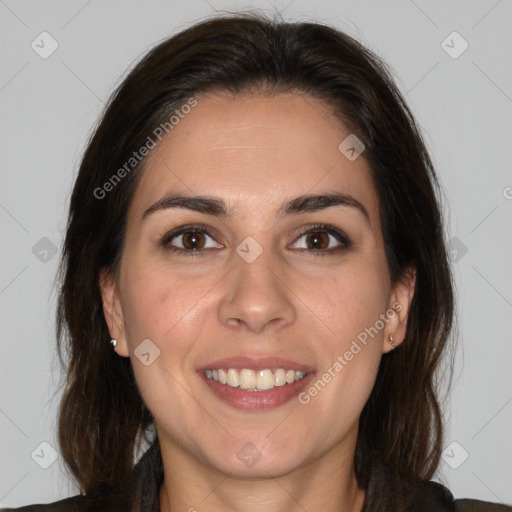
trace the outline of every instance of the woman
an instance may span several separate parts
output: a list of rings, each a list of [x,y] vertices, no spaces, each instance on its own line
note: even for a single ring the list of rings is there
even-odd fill
[[[278,23],[256,15],[233,15],[205,21],[159,44],[131,71],[112,98],[86,150],[72,196],[63,259],[58,321],[59,354],[69,347],[67,385],[59,412],[59,440],[62,455],[83,494],[51,504],[17,510],[201,511],[220,510],[396,511],[511,510],[504,505],[454,499],[447,487],[430,481],[439,463],[444,433],[435,376],[447,346],[453,319],[452,283],[442,231],[436,176],[415,121],[382,62],[350,37],[329,27],[311,23]],[[136,464],[144,439],[152,444]]]

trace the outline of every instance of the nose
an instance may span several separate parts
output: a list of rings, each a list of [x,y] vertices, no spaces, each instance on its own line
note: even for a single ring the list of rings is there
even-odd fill
[[[296,309],[292,301],[294,294],[287,284],[284,272],[272,257],[269,251],[265,250],[254,262],[248,263],[235,254],[233,270],[227,274],[223,284],[224,288],[218,309],[218,313],[220,322],[231,329],[239,329],[244,328],[256,333],[260,333],[270,329],[278,330],[293,323],[296,318]]]

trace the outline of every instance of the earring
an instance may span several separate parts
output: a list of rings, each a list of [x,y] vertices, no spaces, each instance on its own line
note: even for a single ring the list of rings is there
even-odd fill
[[[111,343],[114,349],[115,350],[116,350],[117,340],[115,339],[111,339],[110,343]]]
[[[389,338],[390,343],[394,348],[395,346],[395,344],[393,335],[390,335]]]

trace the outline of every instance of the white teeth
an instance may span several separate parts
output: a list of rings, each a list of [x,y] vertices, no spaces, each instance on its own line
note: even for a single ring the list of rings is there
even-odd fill
[[[227,376],[226,372],[222,369],[219,369],[218,372],[219,383],[226,384],[227,382]]]
[[[274,388],[274,376],[271,370],[261,370],[257,372],[256,383],[256,388],[262,390],[268,390]]]
[[[274,374],[275,380],[275,386],[282,386],[286,384],[286,373],[284,369],[277,369]]]
[[[227,384],[232,387],[238,387],[239,385],[239,376],[237,371],[231,368],[229,368],[227,374]]]
[[[249,369],[241,369],[239,373],[236,369],[230,368],[226,370],[222,369],[209,370],[205,370],[206,377],[235,388],[239,387],[244,390],[257,391],[268,390],[289,384],[302,379],[307,374],[302,371],[286,370],[281,368],[276,369],[274,373],[269,369],[264,369],[256,371]]]
[[[250,369],[242,369],[240,372],[240,388],[243,389],[252,389],[256,388],[256,376],[254,371]]]

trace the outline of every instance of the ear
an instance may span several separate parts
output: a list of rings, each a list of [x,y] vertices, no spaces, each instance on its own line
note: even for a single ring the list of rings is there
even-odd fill
[[[129,357],[129,350],[126,340],[126,336],[124,318],[118,291],[118,287],[113,276],[109,268],[103,268],[100,273],[99,286],[102,298],[104,315],[109,331],[111,338],[116,339],[117,343],[115,349],[118,355]]]
[[[405,271],[403,276],[396,282],[392,289],[386,315],[389,320],[386,324],[384,332],[383,353],[387,353],[395,348],[404,341],[406,333],[407,321],[414,293],[416,281],[416,269],[411,267]],[[392,336],[394,347],[390,340],[390,336]]]

